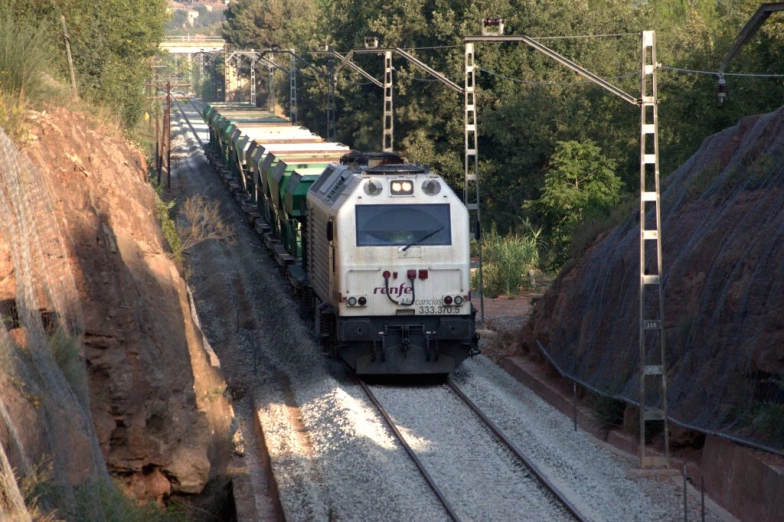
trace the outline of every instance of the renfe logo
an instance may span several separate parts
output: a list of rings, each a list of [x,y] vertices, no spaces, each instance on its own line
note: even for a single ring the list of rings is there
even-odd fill
[[[414,288],[410,286],[405,286],[405,283],[401,283],[399,287],[391,287],[387,293],[386,287],[375,287],[373,293],[376,294],[387,294],[394,295],[411,294]]]

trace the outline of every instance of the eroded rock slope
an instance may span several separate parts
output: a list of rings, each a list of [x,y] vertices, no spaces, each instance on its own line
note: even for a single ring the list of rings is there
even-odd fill
[[[776,381],[784,372],[784,108],[772,113],[744,118],[738,124],[706,139],[693,157],[665,180],[662,200],[665,307],[670,412],[675,418],[708,429],[718,429],[781,447],[784,441],[775,439],[775,427],[767,424],[774,403],[784,401]],[[560,275],[550,291],[537,303],[521,340],[523,349],[537,352],[535,340],[539,339],[561,367],[596,386],[637,399],[639,248],[638,213],[636,209],[624,222],[599,239],[577,263]]]
[[[88,372],[90,408],[100,449],[109,471],[124,478],[127,486],[136,497],[159,499],[170,492],[199,493],[209,479],[224,471],[229,455],[231,411],[224,394],[225,381],[211,364],[199,328],[194,322],[185,282],[167,253],[155,215],[156,199],[152,188],[145,180],[146,166],[142,155],[128,147],[123,138],[77,113],[60,108],[49,113],[35,114],[29,123],[33,139],[22,148],[45,177],[55,216],[36,216],[41,220],[56,219],[63,237],[80,304],[84,331],[84,356]],[[13,300],[18,292],[12,263],[0,263],[7,268],[0,276],[0,300]],[[30,426],[23,438],[36,439],[34,430],[46,427]]]

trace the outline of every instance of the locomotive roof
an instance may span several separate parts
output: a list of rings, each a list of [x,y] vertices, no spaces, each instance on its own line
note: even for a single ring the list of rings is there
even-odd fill
[[[372,152],[352,151],[340,158],[340,163],[344,165],[363,166],[367,166],[371,164],[377,165],[384,164],[400,164],[405,163],[405,160],[398,154],[390,152]]]
[[[364,174],[375,175],[408,175],[425,174],[430,172],[428,168],[422,165],[403,163],[398,164],[381,164],[364,170]]]

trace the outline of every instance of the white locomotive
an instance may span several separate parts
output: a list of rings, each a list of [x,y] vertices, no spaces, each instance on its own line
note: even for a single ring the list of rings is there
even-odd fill
[[[307,194],[307,220],[306,243],[303,254],[308,283],[314,294],[316,330],[322,341],[339,355],[359,374],[449,374],[467,357],[478,352],[478,337],[475,330],[475,310],[471,304],[469,215],[463,203],[441,178],[422,166],[407,164],[384,164],[371,167],[331,164],[311,186]]]

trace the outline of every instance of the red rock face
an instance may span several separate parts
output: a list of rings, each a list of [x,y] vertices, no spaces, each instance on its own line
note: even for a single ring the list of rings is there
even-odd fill
[[[745,118],[736,126],[706,139],[695,155],[664,182],[662,205],[665,310],[670,412],[678,419],[709,429],[729,429],[751,439],[765,440],[766,434],[755,432],[751,421],[757,404],[780,399],[769,378],[784,374],[784,148],[784,109],[770,114]],[[639,344],[638,316],[639,236],[637,212],[597,241],[574,267],[561,274],[549,292],[537,302],[521,342],[524,349],[535,351],[538,338],[563,368],[602,388],[622,389],[625,396],[636,399]],[[655,267],[653,257],[646,260],[647,266]]]
[[[53,113],[39,115],[31,124],[36,138],[24,151],[48,178],[62,234],[67,238],[68,261],[75,278],[84,320],[84,353],[89,371],[90,404],[96,432],[109,471],[125,478],[130,491],[142,497],[159,499],[170,492],[199,493],[208,479],[225,470],[230,450],[229,442],[230,406],[215,390],[225,389],[225,381],[206,359],[200,330],[193,324],[185,283],[168,255],[154,212],[156,199],[151,186],[144,181],[146,168],[142,154],[130,149],[122,138],[93,127],[82,115],[58,108]],[[0,277],[5,277],[7,252],[0,245]],[[2,297],[15,292],[12,283],[6,282],[0,287]]]

